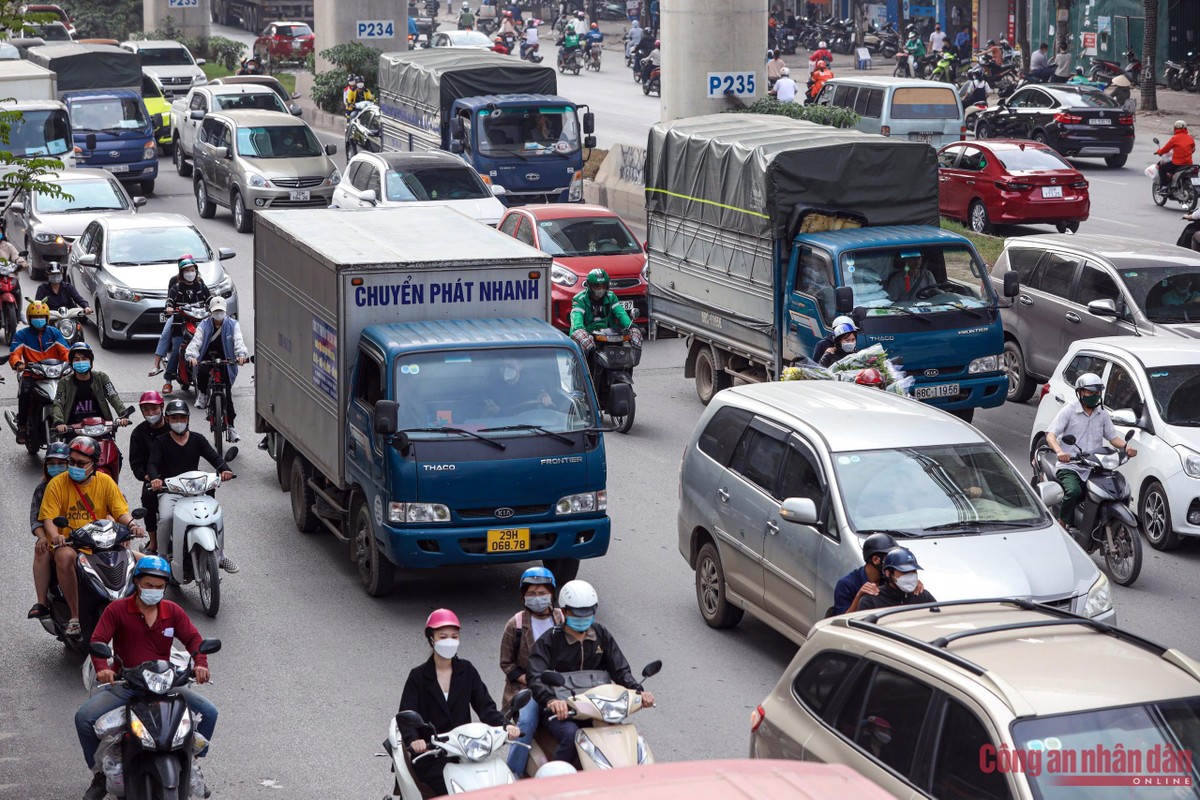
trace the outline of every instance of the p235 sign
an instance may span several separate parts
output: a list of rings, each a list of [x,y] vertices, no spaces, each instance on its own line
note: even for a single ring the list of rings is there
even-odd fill
[[[395,24],[394,20],[368,20],[366,21],[357,21],[356,26],[356,39],[390,39],[395,37]]]
[[[168,8],[199,8],[199,0],[168,0]]]
[[[710,99],[726,96],[753,96],[756,91],[756,74],[752,72],[733,72],[729,73],[711,72],[707,74],[707,95]]]

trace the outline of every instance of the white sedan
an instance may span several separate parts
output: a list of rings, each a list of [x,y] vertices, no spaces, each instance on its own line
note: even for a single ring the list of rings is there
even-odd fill
[[[1030,441],[1030,453],[1037,448],[1058,411],[1075,398],[1074,382],[1083,372],[1099,374],[1105,383],[1103,406],[1113,412],[1128,408],[1137,421],[1131,442],[1139,453],[1119,469],[1129,481],[1139,521],[1151,546],[1162,551],[1175,548],[1183,536],[1200,536],[1200,351],[1192,340],[1156,337],[1121,336],[1078,340],[1073,342],[1042,391]],[[1118,434],[1126,436],[1130,428],[1117,424]]]
[[[344,176],[335,189],[331,208],[392,207],[414,203],[443,205],[452,208],[466,216],[495,227],[506,209],[496,196],[504,193],[503,187],[486,184],[477,172],[455,155],[439,151],[415,152],[360,153],[350,160]]]
[[[493,46],[491,39],[486,35],[478,31],[468,30],[459,30],[457,31],[443,31],[435,33],[432,38],[429,46],[433,48],[462,48],[491,50]]]

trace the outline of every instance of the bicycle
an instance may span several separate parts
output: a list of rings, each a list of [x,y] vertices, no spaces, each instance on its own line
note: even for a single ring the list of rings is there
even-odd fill
[[[227,411],[225,407],[225,399],[222,367],[239,364],[237,359],[205,359],[197,361],[195,369],[207,368],[209,372],[208,388],[206,394],[207,401],[206,418],[210,425],[215,450],[219,456],[224,456],[224,446],[226,433],[230,426]],[[254,355],[245,358],[245,364],[254,364]]]

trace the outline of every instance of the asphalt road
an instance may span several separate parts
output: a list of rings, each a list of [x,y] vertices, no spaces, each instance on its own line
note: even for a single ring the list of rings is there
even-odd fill
[[[502,687],[496,654],[503,622],[517,609],[518,567],[404,573],[393,596],[372,600],[360,591],[345,547],[327,535],[302,536],[292,524],[287,497],[275,483],[274,469],[250,430],[254,392],[246,370],[235,394],[244,438],[237,479],[218,492],[226,511],[228,549],[243,569],[224,580],[221,616],[215,621],[202,616],[194,589],[170,592],[194,617],[204,635],[222,638],[225,648],[211,660],[215,684],[203,690],[222,710],[212,754],[204,767],[217,796],[298,800],[381,796],[392,786],[386,760],[375,758],[408,671],[429,655],[420,630],[431,609],[449,605],[464,621],[462,656],[475,662],[497,697]],[[599,620],[611,628],[635,668],[658,657],[666,666],[651,684],[662,707],[637,717],[660,760],[742,756],[747,751],[749,710],[765,696],[796,648],[750,618],[734,631],[710,631],[695,610],[692,576],[677,550],[675,525],[678,459],[703,408],[682,372],[683,350],[678,340],[650,342],[636,376],[640,412],[632,434],[607,436],[613,537],[608,557],[584,563],[580,576],[594,582],[600,594]],[[34,599],[29,569],[33,539],[25,533],[29,498],[37,480],[37,464],[0,432],[2,489],[0,590],[0,799],[22,800],[78,797],[88,782],[72,728],[73,712],[86,699],[79,679],[80,661],[23,615]],[[1143,573],[1134,589],[1115,589],[1121,623],[1131,629],[1200,657],[1200,631],[1179,622],[1192,616],[1200,547],[1190,544],[1166,556],[1147,548]],[[1150,161],[1142,140],[1125,170],[1085,166],[1093,187],[1094,218],[1083,229],[1119,233],[1147,241],[1174,241],[1177,215],[1151,206],[1139,165]],[[213,247],[233,246],[239,255],[225,264],[241,291],[243,329],[253,339],[251,236],[236,234],[227,211],[208,221],[196,218],[190,186],[163,161],[157,192],[147,210],[183,213],[193,219]],[[658,112],[642,112],[642,95],[623,69],[564,79],[564,93],[595,108],[598,118],[619,121],[632,141],[644,140],[645,127]],[[1034,407],[1009,405],[977,414],[978,427],[997,442],[1021,472]],[[102,351],[97,360],[129,401],[160,381],[148,378],[150,343]],[[16,406],[12,379],[0,389],[0,409]],[[128,496],[137,497],[137,487],[126,472],[121,483]]]

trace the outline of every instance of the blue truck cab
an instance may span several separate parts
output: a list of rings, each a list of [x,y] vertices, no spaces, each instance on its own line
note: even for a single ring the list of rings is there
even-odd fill
[[[158,170],[156,134],[158,115],[149,114],[139,93],[125,90],[67,92],[64,97],[72,123],[75,144],[81,151],[77,166],[105,170],[124,183],[140,183],[145,194],[152,193]]]

